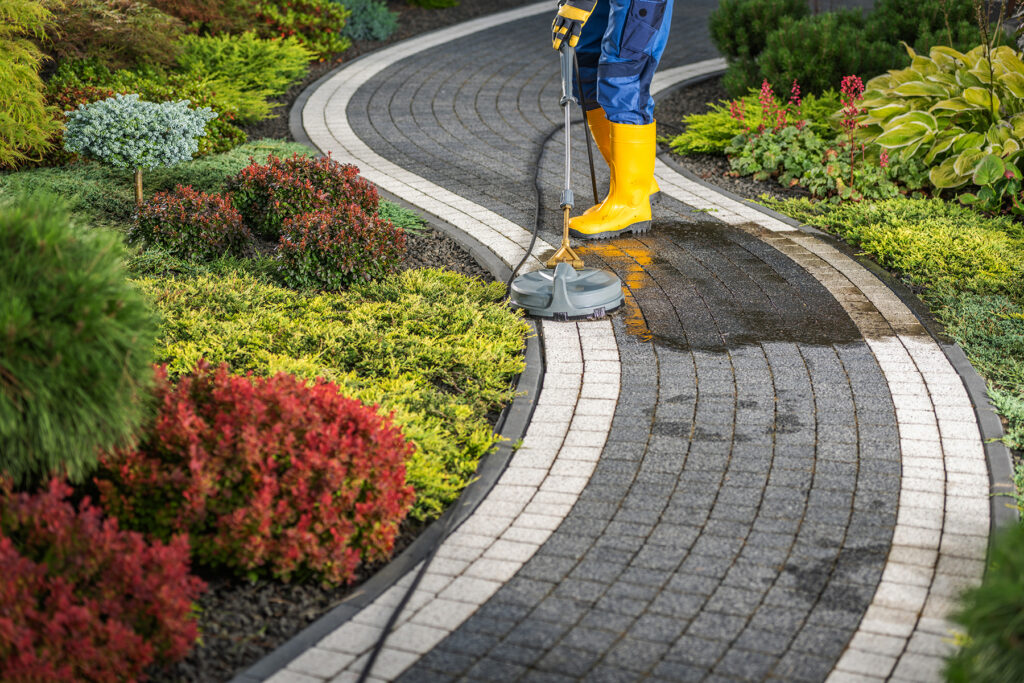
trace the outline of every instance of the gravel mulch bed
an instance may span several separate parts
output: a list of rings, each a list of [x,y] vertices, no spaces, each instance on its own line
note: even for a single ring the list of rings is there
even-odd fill
[[[785,188],[773,180],[757,181],[750,177],[732,177],[729,163],[724,156],[708,154],[678,155],[664,142],[659,142],[660,150],[671,153],[675,162],[711,184],[746,198],[755,199],[765,193],[777,198],[806,197],[811,195],[802,188]],[[690,114],[701,114],[709,111],[708,103],[731,99],[722,86],[720,77],[716,77],[685,88],[681,88],[658,101],[655,112],[659,139],[674,137],[684,131],[683,117]]]
[[[326,590],[318,584],[285,583],[263,580],[251,584],[233,577],[208,574],[202,576],[209,588],[199,600],[201,640],[186,659],[167,670],[150,672],[150,679],[159,683],[209,681],[226,681],[284,643],[336,605],[384,565],[363,567],[354,585]],[[536,0],[462,0],[457,7],[433,10],[409,6],[402,0],[388,0],[389,8],[400,13],[398,31],[386,42],[358,42],[337,61],[314,63],[306,78],[278,100],[281,104],[278,116],[245,128],[250,139],[273,138],[292,140],[288,120],[290,107],[305,88],[330,70],[363,54],[413,36],[487,14],[531,3]],[[422,231],[407,233],[407,255],[401,266],[402,270],[427,267],[444,268],[465,275],[491,280],[492,276],[453,240],[442,233],[426,228]],[[398,554],[414,540],[426,526],[406,521],[393,553]]]

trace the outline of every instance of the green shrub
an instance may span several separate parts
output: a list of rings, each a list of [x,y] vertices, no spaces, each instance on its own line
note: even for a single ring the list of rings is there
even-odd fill
[[[55,197],[35,197],[0,209],[0,276],[0,364],[0,469],[22,482],[44,478],[53,471],[65,471],[73,481],[82,482],[96,464],[98,449],[122,444],[134,434],[145,414],[155,331],[154,320],[143,299],[125,279],[121,265],[122,250],[117,236],[103,231],[80,232],[71,225],[66,211]]]
[[[724,154],[731,141],[736,137],[760,126],[762,114],[758,91],[750,91],[745,97],[732,102],[722,101],[710,104],[711,111],[705,114],[695,114],[684,117],[685,130],[671,141],[672,150],[680,154],[704,153]],[[788,116],[790,121],[803,120],[807,122],[807,129],[824,138],[834,138],[835,131],[831,116],[840,107],[839,98],[834,90],[829,90],[819,96],[811,95],[803,97],[799,109]],[[776,106],[782,108],[784,104],[776,99]]]
[[[910,67],[873,78],[867,83],[862,106],[868,111],[860,120],[859,138],[886,148],[903,160],[917,159],[930,166],[929,179],[937,189],[957,188],[968,184],[988,154],[1014,162],[1024,149],[1024,63],[1010,47],[1000,46],[989,52],[983,44],[965,53],[941,46],[932,48],[929,58],[910,51],[913,61]],[[990,89],[987,85],[990,69],[997,75]]]
[[[54,145],[51,140],[59,129],[54,110],[46,104],[38,71],[43,55],[29,37],[42,38],[54,15],[41,3],[31,0],[6,0],[4,7],[0,8],[0,92],[4,93],[3,109],[0,113],[0,169],[39,157]]]
[[[398,204],[385,200],[379,200],[378,215],[380,219],[391,223],[408,234],[423,234],[430,231],[430,229],[421,215],[415,211],[406,208]]]
[[[60,31],[49,34],[47,49],[57,60],[94,58],[109,68],[132,67],[141,64],[173,65],[178,51],[176,42],[183,34],[183,25],[181,21],[162,12],[143,0],[63,0],[60,12]]]
[[[171,255],[188,260],[212,260],[225,256],[243,256],[252,249],[252,237],[229,198],[215,194],[211,195],[186,187],[178,186],[173,193],[158,192],[148,201],[139,206],[134,223],[128,234],[129,241],[140,242],[149,247],[159,247]]]
[[[726,56],[729,66],[723,82],[730,95],[739,96],[761,85],[762,77],[756,60],[763,50],[768,36],[777,29],[785,18],[798,19],[808,15],[808,3],[804,0],[721,0],[716,10],[709,17],[709,28],[713,42],[721,53]]]
[[[967,50],[980,40],[973,0],[876,0],[872,11],[867,15],[865,29],[871,40],[884,42],[891,47],[890,68],[902,67],[909,63],[906,53],[899,47],[901,42],[907,43],[918,52],[927,53],[934,45],[945,45],[960,50]]]
[[[200,139],[197,154],[201,155],[229,150],[246,141],[246,135],[235,125],[235,121],[256,120],[271,114],[271,106],[261,94],[242,91],[230,84],[224,87],[214,78],[144,67],[133,71],[123,70],[112,72],[96,60],[70,60],[61,64],[47,85],[48,96],[58,98],[68,93],[77,99],[77,94],[84,93],[89,95],[81,103],[96,101],[91,95],[106,92],[117,94],[138,94],[142,100],[159,103],[188,99],[194,109],[208,107],[218,114],[217,118],[207,123],[205,135]]]
[[[863,30],[863,20],[859,11],[846,10],[819,14],[799,19],[784,19],[776,30],[767,36],[765,47],[757,59],[760,75],[772,84],[787,84],[797,80],[807,93],[819,93],[838,86],[844,76],[853,74],[869,76],[883,71],[890,66],[888,46],[878,41],[870,41]]]
[[[986,573],[981,585],[968,591],[962,596],[960,610],[951,618],[967,630],[961,649],[947,661],[946,679],[954,683],[974,683],[980,681],[1024,681],[1024,525],[1012,524],[1001,532],[992,544]]]
[[[786,17],[797,19],[807,16],[809,12],[808,4],[802,0],[720,0],[716,9],[709,17],[709,29],[712,40],[719,51],[728,58],[734,59],[743,56],[756,58],[764,48],[767,35],[779,27],[781,21]]]
[[[351,41],[342,33],[349,14],[346,8],[333,0],[258,0],[255,5],[264,36],[270,38],[294,37],[322,60],[349,49]]]
[[[886,201],[832,205],[812,205],[805,201],[768,202],[771,206],[842,237],[873,257],[884,266],[902,274],[912,283],[926,287],[948,286],[979,293],[1006,293],[1018,290],[1024,267],[1024,245],[1019,228],[1007,219],[988,219],[971,209],[936,199],[920,200],[898,198]]]
[[[398,29],[398,13],[391,11],[385,3],[380,0],[335,0],[341,2],[351,13],[343,30],[343,35],[353,40],[367,40],[382,41],[387,39]]]
[[[404,232],[373,214],[367,213],[357,204],[350,202],[295,216],[284,221],[277,253],[281,261],[282,280],[295,288],[312,288],[333,291],[340,290],[355,282],[376,279],[395,271],[405,255],[406,238]]]
[[[65,167],[28,169],[14,173],[0,175],[0,203],[24,193],[46,192],[66,199],[73,214],[81,223],[110,225],[125,231],[130,225],[135,207],[132,190],[121,171],[94,162],[85,162]],[[225,179],[250,164],[250,156],[261,164],[270,155],[287,156],[296,152],[308,153],[308,148],[299,144],[276,140],[261,140],[242,145],[228,152],[201,157],[175,166],[158,168],[147,172],[147,186],[149,191],[172,191],[176,185],[188,185],[207,194],[224,192]]]
[[[166,279],[141,278],[137,284],[155,304],[164,319],[157,354],[173,377],[189,372],[201,357],[216,365],[226,361],[233,372],[269,376],[284,370],[308,379],[322,377],[339,385],[345,394],[395,413],[395,421],[418,448],[408,465],[407,479],[418,491],[413,515],[417,520],[436,516],[471,479],[478,460],[495,441],[487,416],[511,398],[510,380],[522,367],[521,353],[526,327],[520,317],[502,305],[503,287],[444,271],[408,271],[381,281],[357,285],[343,294],[303,293],[267,284],[265,280],[246,274],[197,275]]]
[[[223,82],[232,84],[240,90],[263,93],[270,97],[283,95],[292,83],[302,79],[308,71],[308,65],[314,55],[294,37],[272,40],[259,39],[252,31],[240,35],[186,36],[181,40],[182,52],[178,59],[179,64],[184,71],[216,79]]]

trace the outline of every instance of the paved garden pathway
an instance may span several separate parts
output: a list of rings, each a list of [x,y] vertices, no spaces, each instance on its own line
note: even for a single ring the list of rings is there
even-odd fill
[[[373,680],[739,680],[832,681],[880,679],[937,680],[952,632],[945,619],[957,591],[980,580],[990,524],[990,481],[975,411],[963,382],[941,349],[891,289],[830,242],[691,180],[659,160],[657,172],[664,193],[650,234],[583,246],[586,261],[618,272],[628,289],[626,309],[603,321],[540,325],[544,356],[543,388],[522,447],[474,515],[444,543],[372,671]],[[561,144],[557,57],[549,48],[550,1],[417,38],[357,60],[318,85],[300,110],[303,128],[317,148],[358,165],[368,179],[473,238],[497,262],[514,265],[523,255],[534,220],[534,162],[544,140],[542,232],[534,254],[543,257],[558,242]],[[382,626],[412,578],[411,574],[272,676],[273,681],[355,680]],[[717,0],[680,2],[656,90],[723,68],[706,34],[706,19]],[[590,197],[582,128],[576,125],[577,198]]]

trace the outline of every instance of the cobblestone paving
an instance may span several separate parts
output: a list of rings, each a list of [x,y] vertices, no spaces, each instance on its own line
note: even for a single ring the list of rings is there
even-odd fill
[[[963,388],[917,323],[888,290],[844,256],[808,236],[764,230],[791,229],[770,218],[744,224],[745,206],[719,221],[691,186],[658,204],[651,234],[583,246],[586,263],[617,271],[627,288],[627,306],[611,320],[622,375],[608,438],[592,444],[597,462],[567,516],[495,593],[448,598],[475,604],[423,648],[393,633],[387,647],[400,653],[374,674],[402,680],[862,680],[869,677],[934,678],[948,631],[943,617],[956,590],[979,577],[987,522],[980,444]],[[500,236],[524,247],[520,228],[534,224],[534,164],[541,153],[541,239],[557,244],[561,218],[556,205],[561,179],[557,62],[547,45],[547,13],[437,46],[378,71],[366,84],[348,89],[342,146],[363,145],[391,168],[414,171],[409,187],[471,201],[455,208],[485,221],[501,216]],[[677,12],[663,70],[715,57],[704,27],[716,0],[694,0]],[[361,661],[339,631],[274,681],[327,680],[352,679]],[[568,453],[575,447],[537,423],[522,455]],[[575,192],[582,205],[590,193],[582,126],[574,129]],[[559,343],[547,339],[548,361],[571,373],[580,370],[553,351]],[[586,416],[574,413],[572,424],[586,427]],[[969,522],[943,513],[973,513]]]

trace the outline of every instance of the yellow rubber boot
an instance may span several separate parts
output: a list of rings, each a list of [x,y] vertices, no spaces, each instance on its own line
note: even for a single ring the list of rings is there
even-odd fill
[[[593,210],[570,220],[570,236],[586,239],[601,239],[610,238],[626,232],[644,232],[650,228],[652,216],[649,191],[653,180],[654,164],[656,148],[656,123],[643,125],[621,124],[610,122],[610,156],[611,180],[609,196]]]
[[[611,159],[611,146],[610,137],[611,123],[607,118],[603,108],[598,108],[587,111],[587,122],[595,143],[603,158],[610,167]],[[650,196],[653,201],[660,192],[660,188],[652,175],[651,181]],[[601,205],[595,205],[585,211],[584,215],[594,212]],[[611,193],[611,187],[608,192]]]

